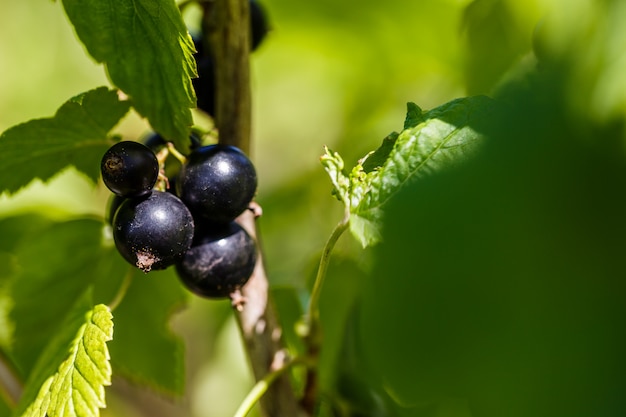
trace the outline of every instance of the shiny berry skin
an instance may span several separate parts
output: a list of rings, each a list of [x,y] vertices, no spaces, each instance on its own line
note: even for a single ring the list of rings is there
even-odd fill
[[[123,141],[117,143],[110,147],[104,155],[101,161],[101,172],[104,183],[112,192],[121,197],[138,197],[146,195],[151,191],[157,180],[159,172],[159,164],[154,152],[144,145],[140,143],[132,141]]]
[[[127,261],[145,272],[155,269],[163,269],[180,260],[192,244],[194,231],[194,222],[190,212],[178,197],[170,193],[158,191],[153,191],[148,197],[129,199],[125,200],[116,211],[112,224],[114,241],[119,252]]]
[[[182,260],[176,264],[176,270],[181,281],[188,289],[197,295],[210,298],[225,298],[246,284],[253,272],[257,258],[256,243],[244,229],[235,222],[223,225],[205,226],[198,233],[191,248],[187,251]]]
[[[218,223],[228,223],[242,213],[248,206],[255,194],[257,185],[257,178],[255,169],[252,163],[243,152],[236,147],[218,144],[199,148],[190,154],[186,163],[181,169],[176,186],[179,197],[187,206],[196,218]]]

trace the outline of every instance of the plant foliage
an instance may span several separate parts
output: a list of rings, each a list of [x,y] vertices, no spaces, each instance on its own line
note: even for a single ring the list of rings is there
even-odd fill
[[[337,143],[343,155],[328,148],[320,160],[344,209],[344,217],[324,248],[312,292],[304,291],[305,283],[272,290],[288,351],[294,358],[291,377],[297,394],[315,392],[319,415],[490,417],[614,416],[626,409],[623,323],[623,255],[626,250],[626,173],[623,50],[615,47],[623,37],[624,5],[610,0],[593,7],[582,1],[552,2],[579,19],[574,23],[550,13],[532,36],[514,0],[474,0],[459,15],[469,56],[463,62],[468,92],[476,95],[454,99],[427,111],[409,102],[401,131],[389,134],[378,148],[364,156],[352,168],[346,167],[346,142]],[[185,394],[183,345],[168,324],[173,314],[184,305],[188,295],[170,270],[139,273],[116,253],[105,216],[60,216],[17,211],[0,218],[0,359],[25,387],[16,405],[3,397],[0,416],[98,417],[113,373],[172,398]],[[63,10],[89,55],[104,66],[112,86],[92,89],[67,100],[51,117],[30,120],[7,129],[0,136],[0,191],[8,202],[38,179],[45,183],[71,166],[98,186],[100,157],[119,137],[114,131],[133,108],[148,120],[153,129],[182,149],[187,147],[195,101],[191,80],[196,75],[193,44],[175,0],[62,0]],[[285,215],[298,203],[309,218],[308,181],[282,201]],[[361,247],[346,247],[330,261],[335,243],[347,227]],[[441,16],[440,2],[423,2],[424,15]],[[298,245],[280,244],[281,251],[297,247],[308,237],[297,236]],[[335,5],[346,16],[353,16],[351,6]],[[329,2],[313,2],[310,9],[330,7]],[[389,57],[375,57],[377,61],[393,66]],[[201,346],[210,352],[213,340]],[[363,119],[353,124],[368,127]]]
[[[153,128],[165,137],[181,144],[188,138],[192,121],[190,108],[195,106],[195,96],[190,79],[196,75],[193,43],[174,0],[157,1],[147,0],[91,0],[87,1],[63,0],[63,6],[79,37],[93,58],[106,65],[107,72],[112,82],[129,96],[134,108],[149,120]]]
[[[24,417],[87,416],[99,415],[98,409],[106,406],[105,399],[104,386],[111,384],[111,370],[106,342],[112,339],[113,325],[111,313],[105,305],[97,305],[90,309],[83,299],[73,310],[63,326],[61,331],[52,337],[43,355],[37,364],[28,383],[29,388],[23,395],[18,411],[27,405],[25,412],[16,414]]]
[[[424,113],[415,103],[409,103],[404,129],[400,134],[394,133],[384,140],[380,148],[364,157],[349,173],[344,173],[344,162],[338,154],[328,150],[322,158],[322,163],[329,174],[335,188],[335,193],[350,212],[350,230],[364,247],[378,243],[380,239],[380,229],[385,205],[403,186],[430,175],[446,167],[459,163],[475,151],[483,136],[482,132],[488,121],[494,114],[496,103],[486,96],[475,96],[456,100]]]
[[[69,165],[73,166],[95,181],[99,178],[99,161],[102,153],[113,143],[109,132],[129,110],[129,103],[119,100],[117,91],[101,87],[72,98],[62,105],[53,117],[29,121],[6,130],[0,137],[0,176],[3,180],[0,190],[14,192],[27,185],[35,178],[46,180]]]

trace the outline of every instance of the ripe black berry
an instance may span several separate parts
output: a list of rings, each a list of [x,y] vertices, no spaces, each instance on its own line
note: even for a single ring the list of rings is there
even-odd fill
[[[176,263],[176,270],[182,283],[193,292],[198,295],[211,298],[220,298],[227,297],[246,283],[253,272],[257,257],[256,246],[254,241],[244,229],[234,222],[228,224],[206,227],[199,230],[192,246],[186,253],[180,262]]]
[[[250,0],[249,4],[250,6],[251,34],[251,41],[250,50],[253,51],[257,48],[264,38],[267,33],[268,29],[268,25],[265,11],[258,1],[254,0]]]
[[[215,80],[215,71],[213,59],[210,54],[202,55],[198,53],[196,57],[198,77],[193,79],[192,82],[197,98],[197,107],[210,115],[215,116],[215,97],[216,93]]]
[[[159,169],[159,165],[154,152],[144,145],[140,143],[132,141],[123,141],[117,143],[107,150],[101,161],[101,171],[103,180],[106,186],[114,193],[122,197],[138,197],[148,194],[154,186],[158,177]]]
[[[154,190],[149,196],[143,198],[127,199],[120,206],[116,212],[113,221],[113,235],[116,246],[121,255],[129,262],[145,272],[155,269],[163,269],[173,264],[180,259],[191,245],[194,232],[194,223],[191,214],[185,205],[173,194]]]
[[[226,223],[232,220],[244,211],[248,206],[255,194],[257,185],[257,178],[255,168],[247,156],[236,147],[224,145],[212,145],[198,148],[190,154],[187,161],[183,166],[178,177],[177,188],[178,194],[196,218],[219,223]]]
[[[193,37],[196,52],[196,60],[198,77],[192,80],[193,85],[197,98],[197,107],[210,115],[215,116],[215,97],[216,93],[215,76],[215,65],[213,57],[210,50],[204,44],[202,40],[202,34]],[[268,31],[268,24],[265,11],[258,1],[254,0],[250,0],[249,4],[250,22],[250,51],[254,51],[261,43],[265,37]]]

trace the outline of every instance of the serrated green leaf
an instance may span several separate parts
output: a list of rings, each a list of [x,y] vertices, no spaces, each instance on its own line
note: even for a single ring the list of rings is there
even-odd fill
[[[11,253],[15,263],[14,271],[5,288],[6,294],[11,300],[9,315],[10,322],[13,327],[10,350],[13,359],[24,377],[30,375],[34,364],[49,340],[59,329],[60,324],[58,320],[66,315],[72,306],[70,301],[78,298],[87,291],[106,271],[101,265],[111,258],[111,252],[115,249],[102,247],[102,223],[94,220],[74,220],[61,223],[54,223],[31,234],[27,235]]]
[[[112,339],[113,329],[112,316],[107,306],[99,304],[85,312],[83,299],[57,335],[50,343],[49,347],[42,356],[27,386],[27,390],[17,410],[27,407],[23,413],[17,415],[24,417],[93,417],[99,416],[99,408],[106,407],[104,386],[111,384],[111,370],[106,342]],[[67,343],[68,335],[73,338]]]
[[[397,132],[393,132],[383,139],[381,146],[371,153],[365,157],[361,164],[364,173],[369,173],[379,168],[384,164],[392,150],[399,135]]]
[[[111,81],[129,96],[136,110],[148,119],[153,128],[166,138],[182,143],[188,139],[192,118],[190,108],[195,106],[195,94],[190,79],[196,76],[193,43],[174,0],[63,0],[63,6],[80,39],[95,60],[105,64]]]
[[[404,130],[414,127],[425,120],[425,115],[423,110],[415,103],[409,102],[407,105],[407,113],[405,119],[404,126]]]
[[[116,309],[116,339],[110,343],[113,368],[116,374],[170,396],[181,396],[184,390],[184,352],[182,340],[173,334],[168,323],[172,315],[183,307],[189,294],[182,287],[172,269],[161,271],[155,271],[145,274],[133,267],[127,266],[132,270],[133,279],[123,301]]]
[[[418,114],[417,106],[409,106],[407,121],[408,126],[422,120],[414,126],[401,132],[387,158],[380,168],[366,173],[362,166],[357,165],[350,176],[351,212],[350,227],[351,231],[364,247],[377,243],[380,239],[380,224],[386,203],[406,184],[428,175],[462,160],[475,149],[482,138],[481,129],[487,118],[494,108],[494,100],[484,96],[477,96],[454,100],[430,111]]]
[[[84,173],[94,181],[98,180],[100,161],[102,155],[112,143],[107,134],[127,112],[130,106],[128,102],[120,101],[116,91],[101,87],[71,99],[61,106],[53,117],[29,121],[6,130],[0,137],[0,191],[14,192],[31,182],[35,177],[45,181],[64,168],[71,165]]]

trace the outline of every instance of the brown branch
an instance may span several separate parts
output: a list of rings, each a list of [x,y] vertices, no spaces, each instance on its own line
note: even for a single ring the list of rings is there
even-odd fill
[[[264,268],[262,254],[260,250],[256,266],[251,278],[241,291],[244,303],[237,312],[237,318],[254,375],[257,381],[261,379],[270,371],[281,367],[287,357],[282,338],[282,331],[274,308],[268,295],[268,283]],[[298,403],[289,376],[285,374],[276,380],[261,400],[263,415],[267,417],[300,416],[305,416]],[[237,219],[247,231],[259,242],[255,229],[255,216],[250,210]]]
[[[246,153],[250,154],[251,108],[249,73],[250,25],[248,0],[216,0],[203,3],[204,9],[203,31],[207,37],[214,60],[216,77],[215,120],[220,143],[236,146]],[[268,372],[282,365],[286,352],[282,338],[282,331],[274,308],[269,298],[269,286],[264,267],[262,254],[260,249],[258,259],[252,277],[238,296],[244,302],[237,304],[236,312],[237,319],[254,376],[257,381],[262,379]],[[283,375],[276,380],[261,400],[261,412],[264,417],[295,417],[307,415],[300,408],[288,375]],[[256,215],[252,210],[248,210],[236,220],[259,242],[256,226]]]
[[[250,94],[249,57],[250,32],[249,13],[249,6],[247,1],[235,0],[217,0],[204,3],[204,10],[203,31],[208,37],[210,48],[214,59],[216,96],[215,101],[215,121],[220,143],[236,146],[248,154],[250,150],[251,102]]]

